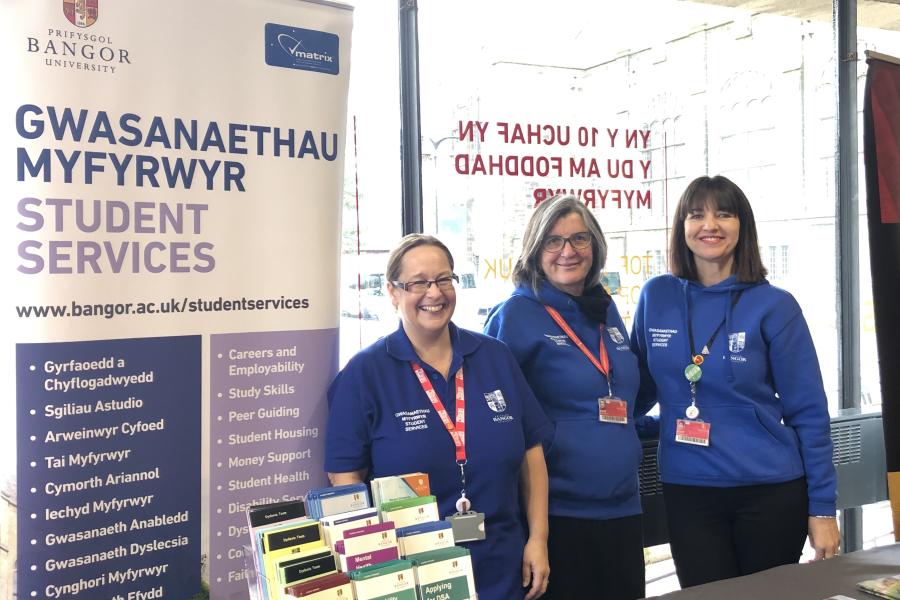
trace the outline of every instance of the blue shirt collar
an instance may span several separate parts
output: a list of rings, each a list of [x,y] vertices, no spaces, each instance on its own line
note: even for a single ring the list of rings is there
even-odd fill
[[[465,357],[475,352],[481,344],[481,340],[477,336],[466,330],[459,328],[451,322],[448,324],[453,355],[449,373],[454,374],[462,365]],[[420,361],[400,321],[397,329],[386,338],[386,351],[392,357],[403,362]]]

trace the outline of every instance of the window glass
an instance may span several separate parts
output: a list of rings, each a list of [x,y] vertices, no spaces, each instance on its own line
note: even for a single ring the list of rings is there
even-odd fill
[[[527,220],[535,204],[561,190],[579,195],[599,219],[609,246],[605,280],[628,326],[644,281],[667,270],[667,243],[673,210],[683,189],[695,176],[722,174],[734,180],[749,196],[757,220],[762,254],[773,284],[791,291],[802,306],[815,340],[831,408],[837,410],[839,373],[836,323],[835,256],[834,126],[835,110],[831,2],[808,2],[799,10],[794,2],[776,1],[758,14],[714,4],[666,0],[643,0],[613,5],[582,0],[492,2],[420,0],[419,5],[425,228],[445,240],[476,277],[469,301],[457,309],[457,323],[479,329],[488,308],[507,297],[512,288],[510,277]]]
[[[340,313],[340,362],[342,366],[361,348],[397,327],[397,319],[384,287],[384,272],[388,253],[401,236],[401,174],[399,141],[400,119],[399,96],[399,43],[397,3],[392,0],[355,1],[343,201]]]

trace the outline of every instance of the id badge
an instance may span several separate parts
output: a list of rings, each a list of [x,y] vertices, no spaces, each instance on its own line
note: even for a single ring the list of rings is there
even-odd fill
[[[707,422],[682,419],[677,419],[675,438],[676,442],[707,447],[709,446],[711,424]]]
[[[605,397],[599,399],[599,421],[604,422],[622,424],[627,424],[628,420],[628,407],[627,402],[613,396]]]
[[[455,542],[463,542],[480,541],[486,539],[485,526],[485,517],[484,513],[474,512],[455,513],[444,520],[450,522]]]

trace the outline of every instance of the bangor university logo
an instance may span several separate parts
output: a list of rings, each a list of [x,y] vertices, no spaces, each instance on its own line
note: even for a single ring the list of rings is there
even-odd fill
[[[99,12],[99,0],[63,0],[63,12],[69,22],[78,27],[84,28],[89,27],[97,21]]]
[[[489,407],[495,412],[501,413],[506,410],[506,403],[500,390],[495,390],[495,391],[483,394]]]
[[[738,332],[736,333],[729,334],[728,341],[729,352],[734,353],[740,353],[745,347],[746,332]]]

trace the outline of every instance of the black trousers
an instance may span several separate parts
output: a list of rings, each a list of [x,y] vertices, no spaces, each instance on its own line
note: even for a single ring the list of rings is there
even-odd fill
[[[634,600],[644,597],[645,581],[641,515],[606,520],[595,520],[550,516],[549,521],[549,532],[548,545],[551,574],[547,592],[543,599],[552,600]]]
[[[753,573],[773,567],[798,562],[804,546],[808,525],[808,497],[805,477],[785,483],[721,488],[663,484],[670,543],[678,577],[682,588]]]

